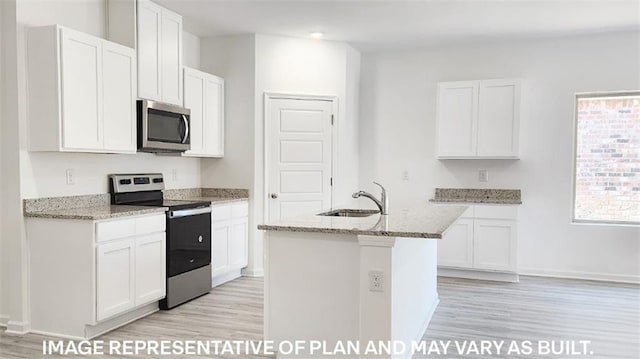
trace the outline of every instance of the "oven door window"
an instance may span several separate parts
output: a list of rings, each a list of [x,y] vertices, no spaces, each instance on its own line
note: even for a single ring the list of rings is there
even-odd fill
[[[167,248],[168,246],[167,258],[168,276],[172,276],[192,270],[209,264],[211,259],[211,213],[206,213],[197,215],[173,218],[168,220],[167,233]]]
[[[148,140],[153,141],[175,143],[189,143],[189,139],[184,140],[188,133],[187,129],[189,125],[188,121],[188,117],[180,114],[171,113],[155,109],[148,109]]]

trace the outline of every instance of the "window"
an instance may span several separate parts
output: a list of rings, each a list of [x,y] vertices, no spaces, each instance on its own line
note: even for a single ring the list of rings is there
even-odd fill
[[[574,222],[583,222],[640,224],[640,92],[581,94],[576,95],[575,175],[574,196]]]

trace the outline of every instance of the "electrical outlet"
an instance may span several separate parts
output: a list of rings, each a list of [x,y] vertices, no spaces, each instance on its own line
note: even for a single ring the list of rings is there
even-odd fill
[[[75,183],[75,170],[73,169],[66,169],[66,184],[69,185],[74,185]]]
[[[479,181],[482,182],[488,182],[489,178],[489,174],[488,170],[480,170],[479,173]]]
[[[177,169],[172,169],[172,180],[174,181],[178,181],[178,173]]]
[[[369,290],[371,291],[382,292],[383,290],[383,284],[384,276],[382,271],[377,271],[373,270],[368,272],[369,278]]]
[[[402,175],[402,180],[404,181],[408,181],[409,179],[409,171],[407,170],[403,170]]]

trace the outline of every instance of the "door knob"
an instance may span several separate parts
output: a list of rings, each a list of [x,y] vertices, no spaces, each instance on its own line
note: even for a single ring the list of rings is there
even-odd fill
[[[271,193],[270,196],[272,199],[276,199],[278,198],[278,194],[276,193]]]

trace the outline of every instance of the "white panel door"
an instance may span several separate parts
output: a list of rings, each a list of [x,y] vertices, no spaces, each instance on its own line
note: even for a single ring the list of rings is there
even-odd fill
[[[477,126],[478,104],[478,81],[465,81],[463,82],[447,82],[438,84],[437,119],[437,144],[438,142],[437,154],[439,157],[472,156],[476,155]]]
[[[135,238],[135,305],[137,306],[161,299],[166,295],[166,234],[163,232]]]
[[[224,79],[213,75],[207,75],[205,85],[205,114],[204,129],[206,141],[204,145],[205,151],[207,155],[223,157],[224,153]]]
[[[520,86],[518,80],[510,79],[504,80],[490,80],[480,81],[479,100],[478,134],[477,153],[478,156],[506,157],[518,155]]]
[[[212,238],[211,257],[212,276],[214,277],[218,275],[223,274],[229,269],[229,243],[231,236],[231,221],[226,220],[224,221],[218,221],[212,222]]]
[[[204,154],[204,133],[205,91],[205,78],[200,71],[184,68],[184,106],[191,110],[190,119],[190,139],[191,149],[185,153],[188,155],[197,155]]]
[[[137,27],[138,77],[138,97],[146,99],[161,101],[161,65],[160,61],[161,57],[161,18],[162,20],[161,8],[148,0],[138,0],[137,4]]]
[[[517,270],[516,261],[517,257],[516,240],[516,221],[494,220],[486,220],[474,219],[474,268],[482,269],[508,271],[514,272]]]
[[[473,231],[474,223],[473,219],[467,219],[461,218],[446,232],[442,239],[438,241],[438,264],[444,266],[467,268],[473,267],[473,245],[474,235]]]
[[[182,79],[182,18],[181,16],[166,9],[162,8],[161,33],[161,58],[160,62],[161,68],[161,85],[162,101],[168,103],[178,105],[182,105],[183,84]]]
[[[136,137],[136,59],[134,50],[114,43],[104,42],[102,55],[103,71],[103,122],[104,134],[103,138],[105,150],[121,152],[136,152]]]
[[[66,29],[61,29],[62,44],[61,63],[62,91],[63,145],[64,149],[102,149],[102,80],[101,75],[102,71],[101,40],[89,35]]]
[[[243,218],[237,218],[232,220],[230,229],[229,252],[229,257],[230,267],[236,269],[245,267],[248,263],[247,249],[248,241],[248,216]]]
[[[270,220],[276,220],[301,214],[317,212],[331,207],[332,145],[332,113],[333,103],[329,101],[317,100],[269,99],[267,116],[268,132],[267,144],[268,148],[267,172],[269,177],[268,195]]]
[[[135,251],[133,239],[123,239],[98,245],[96,257],[97,265],[97,312],[97,322],[123,312],[135,306]]]

